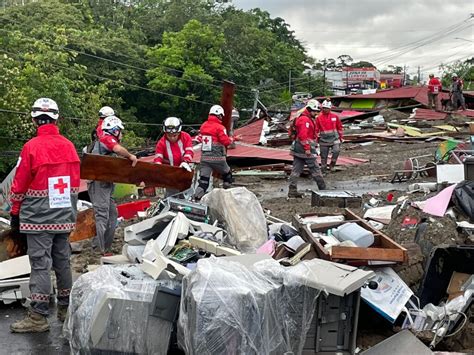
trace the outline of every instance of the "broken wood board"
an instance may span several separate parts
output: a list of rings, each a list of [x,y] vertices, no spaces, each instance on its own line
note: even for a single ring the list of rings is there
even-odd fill
[[[96,234],[96,229],[94,211],[92,207],[88,209],[83,211],[78,212],[76,222],[76,227],[71,233],[69,238],[69,242],[76,242],[94,237]]]
[[[316,224],[307,224],[295,223],[294,225],[299,231],[302,238],[314,246],[320,258],[332,261],[345,261],[350,264],[363,262],[367,263],[375,261],[405,263],[408,261],[408,254],[406,249],[383,233],[377,230],[349,209],[344,210],[345,221],[335,222],[331,225],[327,224],[323,226]],[[331,253],[313,236],[313,232],[325,233],[330,228],[335,228],[345,223],[354,221],[367,230],[371,231],[374,235],[374,244],[367,248],[357,247],[333,246]],[[309,213],[294,216],[294,221],[298,221],[303,217],[307,217],[315,213]],[[326,213],[316,213],[318,216],[326,216],[331,215]]]
[[[87,180],[92,180],[108,182],[133,184],[138,185],[142,182],[147,186],[171,188],[177,189],[181,191],[188,189],[191,185],[194,174],[182,168],[166,165],[138,161],[136,166],[132,168],[130,160],[124,158],[90,154],[84,154],[81,163],[81,178]]]

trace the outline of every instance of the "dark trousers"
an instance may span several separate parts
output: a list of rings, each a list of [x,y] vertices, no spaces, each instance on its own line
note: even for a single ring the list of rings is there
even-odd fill
[[[69,305],[69,296],[72,285],[72,275],[70,265],[70,247],[68,239],[69,233],[54,234],[46,232],[37,234],[27,233],[28,254],[31,267],[30,283],[31,301],[31,307],[34,312],[47,316],[49,311],[49,298],[51,291],[51,277],[50,272],[52,268],[56,276],[58,293],[57,298],[59,305]]]

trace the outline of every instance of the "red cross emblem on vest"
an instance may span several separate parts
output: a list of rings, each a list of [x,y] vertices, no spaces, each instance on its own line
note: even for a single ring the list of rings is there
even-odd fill
[[[58,183],[54,185],[53,184],[54,189],[60,190],[59,191],[60,194],[64,194],[64,190],[68,187],[68,184],[64,182],[62,178],[60,178],[59,180],[58,178]]]
[[[206,135],[206,138],[205,136],[203,140],[205,144],[208,144],[209,143],[209,139]]]

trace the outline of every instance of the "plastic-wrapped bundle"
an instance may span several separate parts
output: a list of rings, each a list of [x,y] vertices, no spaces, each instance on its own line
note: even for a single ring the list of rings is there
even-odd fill
[[[228,236],[225,242],[241,251],[245,253],[253,253],[268,240],[268,236],[265,216],[261,206],[256,196],[244,187],[239,187],[225,190],[223,189],[214,189],[203,197],[202,202],[208,205],[212,217],[224,223],[228,232]]]
[[[282,354],[286,352],[301,353],[313,315],[317,298],[320,291],[306,286],[300,280],[305,278],[296,278],[277,262],[271,259],[258,262],[250,269],[239,263],[215,258],[200,260],[195,271],[184,279],[179,322],[179,344],[189,354],[227,354]]]
[[[64,335],[69,340],[73,354],[90,354],[96,351],[105,351],[141,354],[166,354],[172,329],[172,323],[158,318],[149,316],[150,304],[153,299],[155,288],[161,284],[165,285],[173,281],[156,281],[144,273],[135,265],[118,265],[116,266],[103,266],[94,271],[80,276],[74,284],[71,293],[68,313],[64,326]]]

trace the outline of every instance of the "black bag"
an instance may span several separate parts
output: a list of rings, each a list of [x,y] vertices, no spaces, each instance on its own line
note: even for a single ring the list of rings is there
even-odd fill
[[[474,181],[465,180],[457,184],[454,190],[454,194],[453,195],[455,200],[455,204],[469,217],[471,222],[474,222]]]

